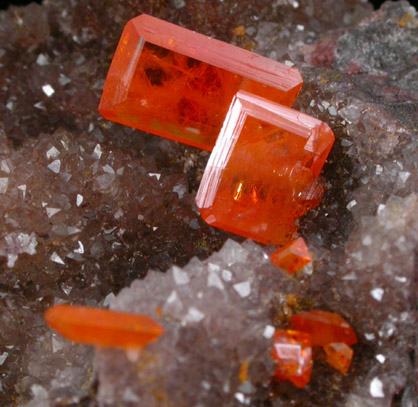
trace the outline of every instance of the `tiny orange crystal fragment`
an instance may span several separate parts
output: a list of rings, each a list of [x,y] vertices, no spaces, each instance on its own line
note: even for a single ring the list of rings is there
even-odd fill
[[[307,246],[303,238],[300,237],[295,240],[287,244],[273,253],[270,257],[272,262],[279,267],[285,270],[289,273],[293,273],[297,271],[312,261],[312,258]]]
[[[287,106],[292,105],[302,85],[302,79],[298,70],[248,51],[147,15],[141,15],[128,22],[123,32],[106,79],[98,111],[107,119],[154,134],[208,150],[212,150],[233,97],[240,88]]]
[[[45,312],[45,319],[49,326],[71,341],[103,347],[138,348],[156,340],[163,332],[163,328],[156,323],[150,318],[146,316],[102,309],[79,306],[61,305],[56,305]]]
[[[327,363],[336,369],[340,371],[343,375],[347,373],[351,363],[353,355],[353,351],[347,344],[343,343],[331,343],[324,346],[324,350],[326,354],[326,359]]]
[[[304,312],[291,316],[291,323],[294,329],[310,334],[312,342],[312,346],[323,346],[328,344],[341,342],[349,345],[353,345],[357,343],[357,338],[355,333],[351,327],[340,315],[320,310],[311,310],[313,311]]]
[[[290,380],[297,388],[302,388],[309,383],[312,370],[312,352],[310,338],[308,334],[291,330],[276,330],[274,336],[274,341],[272,357],[277,364],[277,367],[274,374],[274,378],[278,380]]]

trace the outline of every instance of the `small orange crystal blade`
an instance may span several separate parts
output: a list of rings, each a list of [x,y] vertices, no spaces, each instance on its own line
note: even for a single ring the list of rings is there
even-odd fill
[[[312,346],[323,346],[330,343],[344,342],[348,345],[353,345],[357,343],[357,338],[355,333],[351,327],[340,315],[319,310],[312,310],[312,311],[296,314],[291,317],[291,321],[293,328],[311,335],[312,341]]]
[[[276,330],[274,335],[273,358],[277,365],[274,377],[277,380],[289,380],[297,387],[301,388],[309,383],[312,370],[312,350],[310,346],[310,337],[308,334],[291,330]]]
[[[294,273],[312,261],[312,258],[307,247],[305,241],[300,237],[295,240],[291,242],[274,252],[271,256],[271,260],[274,264],[290,273]]]
[[[332,343],[324,346],[324,350],[326,354],[326,359],[327,363],[336,369],[340,371],[343,375],[347,373],[351,363],[353,355],[353,351],[347,344],[343,343]]]
[[[146,316],[126,313],[101,309],[78,306],[62,305],[56,305],[45,312],[45,319],[49,326],[71,341],[104,347],[135,348],[141,347],[156,340],[163,332],[163,328],[161,327],[150,318]]]

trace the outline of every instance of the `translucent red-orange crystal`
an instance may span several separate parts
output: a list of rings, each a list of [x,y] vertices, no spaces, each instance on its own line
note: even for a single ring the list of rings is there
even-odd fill
[[[319,204],[322,194],[322,189],[318,184],[317,179],[334,141],[334,135],[326,124],[312,117],[240,90],[232,103],[204,173],[196,198],[196,202],[202,216],[208,224],[267,244],[283,245],[293,238],[297,229],[295,220],[309,209]]]
[[[304,312],[291,316],[291,323],[294,329],[307,333],[311,335],[311,342],[312,346],[323,346],[328,344],[341,342],[349,345],[353,345],[357,343],[357,338],[355,333],[351,327],[340,315],[320,310],[311,310],[313,311]]]
[[[103,90],[99,111],[105,118],[135,128],[208,150],[213,148],[232,99],[238,90],[242,89],[288,106],[292,105],[302,85],[302,80],[298,70],[248,51],[169,23],[147,15],[141,15],[128,22],[123,32],[112,62]]]
[[[286,245],[274,252],[270,257],[272,262],[279,267],[285,270],[289,273],[293,273],[305,266],[312,261],[312,258],[304,239],[300,237],[295,240],[290,242]]]
[[[163,332],[163,328],[161,327],[150,318],[146,316],[86,307],[63,305],[57,305],[46,311],[45,316],[46,322],[56,331],[71,341],[104,347],[134,348],[138,348],[156,340]]]
[[[308,334],[291,330],[276,330],[274,335],[273,358],[277,365],[274,375],[275,380],[289,380],[297,387],[301,388],[309,383],[312,370],[312,351],[310,341],[310,337]]]
[[[350,366],[353,356],[353,351],[347,344],[343,343],[331,343],[324,346],[324,350],[326,354],[326,361],[333,367],[338,370],[343,374],[346,374]]]

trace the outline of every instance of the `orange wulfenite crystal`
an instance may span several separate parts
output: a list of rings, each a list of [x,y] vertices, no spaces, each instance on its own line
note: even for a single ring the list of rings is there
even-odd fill
[[[347,344],[343,343],[331,343],[324,346],[324,350],[326,354],[326,361],[333,367],[338,370],[344,375],[348,370],[350,366],[352,359],[353,355],[353,351]]]
[[[323,194],[317,179],[334,141],[334,135],[326,124],[310,116],[240,90],[233,101],[205,170],[196,198],[196,202],[202,217],[209,224],[239,235],[267,244],[282,245],[292,239],[297,229],[295,221],[309,209],[318,205]]]
[[[312,342],[312,346],[323,346],[332,343],[342,342],[348,345],[352,345],[357,343],[357,338],[355,333],[351,327],[340,315],[319,310],[312,310],[312,311],[296,314],[291,317],[291,321],[293,328],[311,335]]]
[[[274,335],[273,358],[277,364],[277,367],[274,374],[274,378],[281,380],[290,380],[296,387],[301,388],[309,383],[312,370],[312,352],[309,335],[304,333],[290,330],[276,330]]]
[[[307,247],[305,242],[303,238],[300,237],[295,240],[289,243],[283,247],[274,252],[270,257],[272,262],[279,267],[285,270],[289,273],[293,273],[297,271],[312,261],[312,258]]]
[[[146,316],[79,306],[61,305],[56,305],[45,312],[45,319],[49,326],[71,341],[104,347],[135,348],[141,347],[156,340],[163,332],[163,328],[161,327],[150,318]]]
[[[107,119],[135,128],[208,150],[212,150],[233,97],[240,88],[288,106],[292,105],[302,85],[302,79],[298,70],[248,51],[147,15],[141,15],[128,22],[123,32],[105,83],[98,111]]]

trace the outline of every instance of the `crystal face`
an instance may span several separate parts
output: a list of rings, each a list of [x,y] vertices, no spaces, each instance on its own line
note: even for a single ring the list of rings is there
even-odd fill
[[[123,32],[105,83],[98,111],[107,119],[135,128],[208,150],[212,150],[233,97],[240,88],[287,106],[292,105],[302,85],[302,79],[298,70],[234,46],[155,18],[147,15],[141,15],[129,21]]]
[[[340,371],[341,374],[346,374],[350,366],[353,356],[353,351],[347,344],[343,343],[331,343],[324,346],[324,350],[326,354],[326,362],[336,369]]]
[[[310,336],[304,333],[290,330],[276,330],[274,335],[273,356],[274,361],[278,364],[273,377],[278,380],[289,380],[297,387],[301,388],[309,383],[312,370],[312,351],[310,343]]]
[[[305,241],[300,237],[293,241],[292,241],[283,247],[274,252],[270,257],[271,257],[272,262],[289,273],[293,273],[297,271],[312,261],[312,258],[307,247]]]
[[[141,347],[156,340],[163,332],[162,328],[150,318],[146,316],[86,307],[63,305],[58,305],[49,309],[45,314],[45,318],[49,326],[71,341],[104,347],[135,348]]]
[[[304,312],[291,316],[291,322],[294,329],[310,334],[312,342],[312,346],[323,346],[328,344],[341,342],[349,345],[353,345],[357,343],[357,338],[355,333],[351,327],[340,315],[320,310],[311,310],[313,311]]]
[[[233,101],[204,173],[196,198],[196,203],[204,220],[209,224],[263,243],[281,245],[292,239],[297,229],[295,220],[320,202],[322,191],[317,179],[334,141],[334,136],[328,125],[312,117],[240,90]]]

